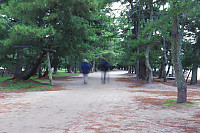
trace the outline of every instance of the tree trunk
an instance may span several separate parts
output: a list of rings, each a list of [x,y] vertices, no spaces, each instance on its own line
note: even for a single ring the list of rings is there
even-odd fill
[[[22,79],[22,63],[23,53],[23,49],[22,48],[18,48],[17,51],[17,55],[16,64],[14,76],[15,79]]]
[[[183,73],[182,69],[182,65],[180,57],[181,51],[180,37],[179,30],[178,32],[179,27],[178,16],[176,15],[172,17],[172,61],[174,65],[175,71],[176,80],[177,84],[178,95],[177,98],[177,103],[182,103],[186,102],[187,98],[187,87],[185,79]],[[175,6],[174,8],[176,8]]]
[[[150,85],[153,81],[153,72],[149,62],[149,44],[147,44],[145,54],[145,64],[147,69],[148,77],[148,82]]]
[[[95,72],[96,64],[95,60],[94,58],[93,63],[92,72]]]
[[[47,66],[45,71],[42,77],[46,77],[48,74],[48,66]]]
[[[164,51],[163,60],[163,78],[164,82],[167,82],[166,73],[167,57],[166,52],[165,38],[164,36],[163,38],[163,47]]]
[[[49,75],[50,84],[53,85],[52,72],[51,63],[49,55],[49,52],[47,52],[47,63],[48,67]]]
[[[192,77],[190,82],[191,86],[193,84],[197,84],[197,77],[198,67],[198,63],[195,61],[193,64],[192,73]],[[195,44],[196,48],[196,57],[198,57],[200,53],[200,35],[197,39],[197,43]]]
[[[150,85],[153,81],[153,71],[150,64],[149,58],[150,44],[146,44],[145,57],[145,64],[147,69],[148,77],[148,83],[150,83]],[[151,10],[150,15],[150,22],[154,21],[153,20],[153,0],[150,0],[149,2],[150,12]],[[152,35],[152,33],[150,30],[150,34],[148,38],[150,39]]]
[[[54,65],[54,70],[53,74],[58,74],[58,65]]]
[[[68,73],[72,73],[72,70],[71,65],[68,65],[67,68]]]
[[[163,76],[163,63],[162,63],[159,68],[159,75],[158,79],[161,79]]]
[[[38,67],[38,77],[41,78],[42,78],[42,70],[41,63]]]
[[[36,61],[35,62],[34,64],[33,62],[32,69],[31,67],[25,76],[23,76],[24,81],[25,80],[26,80],[30,78],[32,76],[37,72],[37,69],[45,55],[46,55],[46,51],[42,51],[44,52],[39,56],[38,57]]]
[[[77,73],[77,56],[75,54],[75,64],[74,73]]]
[[[137,33],[136,31],[137,35],[137,39],[139,39],[140,29],[140,2],[141,1],[137,0],[137,4],[138,14],[138,19],[137,24],[138,22],[137,29]],[[139,74],[140,76],[140,61],[138,56],[137,58],[137,62],[136,71],[136,76],[138,82],[139,80],[139,76],[140,78]],[[137,54],[139,54],[140,50],[139,45],[137,48]]]
[[[146,69],[145,62],[144,61],[140,61],[140,65],[139,68],[140,66],[139,73],[139,79],[145,80],[146,78]]]

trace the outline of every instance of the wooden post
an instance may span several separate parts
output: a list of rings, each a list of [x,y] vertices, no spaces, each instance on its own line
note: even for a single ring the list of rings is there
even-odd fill
[[[50,84],[53,85],[52,72],[51,66],[50,62],[49,51],[47,51],[47,60],[48,70],[49,74]]]

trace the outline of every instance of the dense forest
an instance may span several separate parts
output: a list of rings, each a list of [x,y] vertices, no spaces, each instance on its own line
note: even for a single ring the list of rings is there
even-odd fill
[[[48,76],[48,71],[53,70],[56,74],[58,69],[64,68],[71,72],[77,72],[82,61],[85,57],[92,66],[92,71],[96,71],[101,57],[105,57],[114,67],[123,67],[131,72],[135,72],[137,76],[137,80],[141,79],[146,80],[151,84],[153,81],[153,75],[159,68],[159,78],[163,78],[164,82],[168,81],[166,77],[169,73],[168,68],[173,67],[175,71],[176,83],[178,91],[178,95],[177,102],[185,102],[187,95],[187,87],[183,71],[192,71],[191,84],[197,84],[197,70],[200,63],[200,0],[105,0],[14,0],[0,0],[0,65],[3,69],[14,73],[14,78],[25,80],[38,73],[39,77]],[[117,8],[112,6],[117,3],[119,5]]]

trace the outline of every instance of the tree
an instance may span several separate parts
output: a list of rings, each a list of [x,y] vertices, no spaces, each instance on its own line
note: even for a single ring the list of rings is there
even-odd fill
[[[177,11],[179,2],[175,0],[172,1],[174,2],[171,2],[171,10],[173,10],[173,13],[171,17],[172,25],[172,60],[175,70],[176,79],[177,91],[178,89],[177,103],[182,103],[186,102],[187,98],[187,87],[186,82],[184,77],[183,72],[181,61],[180,54],[181,56],[181,45],[182,39],[180,35],[179,26],[179,17],[177,13],[176,15]]]
[[[90,51],[95,47],[90,47],[93,45],[91,37],[96,34],[93,25],[97,21],[92,17],[96,16],[100,9],[104,7],[108,3],[115,1],[113,0],[106,1],[104,0],[98,1],[89,0],[83,1],[79,0],[69,1],[40,1],[42,0],[28,1],[30,2],[24,1],[19,2],[16,0],[11,0],[1,5],[1,14],[5,14],[7,17],[10,25],[6,23],[10,28],[7,32],[8,36],[3,39],[4,48],[13,48],[12,54],[17,57],[18,55],[18,62],[23,59],[22,66],[16,64],[16,70],[21,68],[23,66],[25,70],[22,78],[21,72],[18,74],[21,76],[15,76],[26,80],[36,73],[38,67],[46,56],[44,49],[52,49],[57,51],[56,56],[58,58],[64,58],[67,56],[72,56],[72,58],[76,58],[76,62],[86,55],[82,53]],[[5,56],[9,55],[11,53],[5,53]],[[14,48],[12,47],[17,47],[18,51]],[[76,66],[79,63],[75,62]],[[96,39],[95,42],[100,40]],[[51,39],[53,36],[53,42]]]

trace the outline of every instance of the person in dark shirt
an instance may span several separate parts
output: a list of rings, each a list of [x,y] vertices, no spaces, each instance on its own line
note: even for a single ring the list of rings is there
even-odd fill
[[[90,71],[90,66],[87,60],[88,59],[83,59],[83,62],[81,66],[81,70],[83,74],[83,83],[86,84],[88,83],[88,75]]]
[[[109,71],[110,65],[108,61],[104,58],[102,57],[101,59],[100,68],[102,72],[101,75],[101,80],[104,85],[107,77],[107,71]],[[109,80],[109,79],[108,78],[108,80]]]

